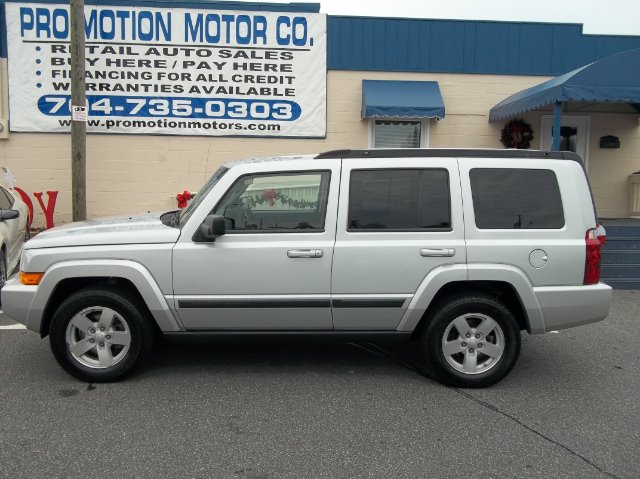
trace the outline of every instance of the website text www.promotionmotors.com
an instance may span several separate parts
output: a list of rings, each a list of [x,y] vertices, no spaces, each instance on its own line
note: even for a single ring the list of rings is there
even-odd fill
[[[216,130],[229,130],[236,131],[240,130],[253,131],[280,131],[280,125],[276,124],[253,123],[241,124],[243,123],[212,121],[207,122],[199,121],[178,121],[162,119],[146,120],[117,120],[109,119],[107,120],[88,120],[86,124],[90,127],[103,127],[108,130],[112,128],[148,128],[193,129]],[[71,126],[71,120],[59,120],[60,126]]]

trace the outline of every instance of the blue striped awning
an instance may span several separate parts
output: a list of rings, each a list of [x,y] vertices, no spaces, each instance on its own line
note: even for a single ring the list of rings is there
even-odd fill
[[[521,91],[512,95],[493,107],[490,111],[490,121],[505,119],[558,102],[573,101],[626,103],[633,105],[640,103],[640,48],[610,55],[585,66],[559,76],[535,86]]]
[[[362,118],[433,118],[442,119],[445,115],[445,109],[438,83],[434,81],[403,81],[381,80],[363,80],[362,87]]]

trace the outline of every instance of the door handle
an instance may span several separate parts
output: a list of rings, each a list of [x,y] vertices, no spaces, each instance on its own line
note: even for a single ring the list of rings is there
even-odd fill
[[[323,257],[323,250],[318,249],[314,249],[306,250],[301,249],[297,250],[288,250],[286,255],[290,258],[319,258]]]
[[[424,248],[420,250],[420,255],[423,257],[451,257],[455,255],[455,249],[451,248],[433,249],[428,248]]]

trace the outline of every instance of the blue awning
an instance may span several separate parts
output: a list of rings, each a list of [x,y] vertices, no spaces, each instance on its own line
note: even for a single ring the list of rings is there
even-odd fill
[[[602,102],[611,102],[635,104],[640,103],[640,48],[614,54],[525,90],[519,92],[502,101],[490,110],[490,121],[499,120],[514,116],[558,102],[573,101]]]
[[[438,84],[434,81],[402,81],[380,80],[363,80],[362,87],[362,118],[387,118],[391,117],[408,118],[435,118],[442,119],[445,115],[445,108]]]

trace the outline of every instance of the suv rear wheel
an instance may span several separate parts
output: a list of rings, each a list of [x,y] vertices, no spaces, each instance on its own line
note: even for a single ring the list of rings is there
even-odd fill
[[[146,317],[141,311],[141,307],[136,300],[124,291],[96,287],[79,291],[73,294],[60,305],[53,316],[50,327],[50,343],[55,357],[62,367],[72,375],[79,379],[90,382],[105,382],[118,380],[133,371],[150,352],[155,331]]]
[[[520,331],[513,314],[502,303],[490,296],[478,293],[453,297],[439,306],[422,332],[420,340],[423,357],[429,367],[441,382],[458,387],[487,387],[501,380],[514,366],[520,351]]]

